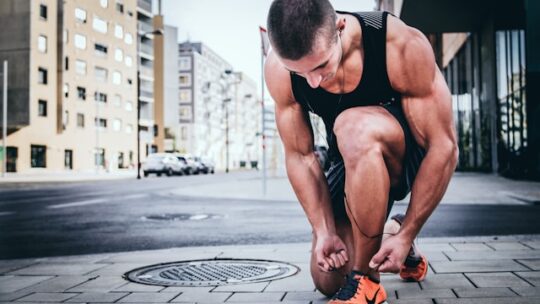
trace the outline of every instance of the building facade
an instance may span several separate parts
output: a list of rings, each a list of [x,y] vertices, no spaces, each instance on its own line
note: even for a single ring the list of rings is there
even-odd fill
[[[0,25],[5,30],[0,33],[0,61],[7,60],[9,65],[8,90],[8,172],[28,172],[44,170],[111,170],[133,166],[136,160],[136,108],[137,48],[136,44],[137,12],[136,2],[115,0],[83,1],[59,1],[53,0],[31,1],[5,0],[0,5]]]
[[[392,11],[408,24],[419,29],[427,35],[433,47],[439,66],[445,77],[451,91],[454,114],[460,149],[459,170],[497,172],[508,177],[532,179],[540,179],[540,96],[540,23],[539,19],[540,5],[537,1],[524,0],[516,1],[488,1],[484,0],[468,1],[436,1],[385,0],[377,2],[379,8]]]

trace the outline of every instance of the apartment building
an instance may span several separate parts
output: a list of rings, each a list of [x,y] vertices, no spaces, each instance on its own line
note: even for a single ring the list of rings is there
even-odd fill
[[[45,0],[5,0],[0,3],[0,25],[4,30],[0,32],[0,60],[8,60],[9,65],[8,132],[8,171],[17,172],[76,170],[114,170],[135,165],[137,118],[136,109],[137,95],[137,42],[138,2],[125,0],[67,1]]]

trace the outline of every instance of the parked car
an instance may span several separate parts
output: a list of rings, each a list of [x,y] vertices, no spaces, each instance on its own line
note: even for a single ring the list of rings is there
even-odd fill
[[[188,175],[195,174],[195,173],[197,170],[196,165],[187,157],[183,155],[179,154],[175,154],[175,157],[184,165],[183,172],[184,174]]]
[[[187,155],[188,163],[191,162],[193,165],[195,169],[194,170],[194,174],[205,173],[207,173],[205,167],[200,160],[200,157],[193,156],[191,155]]]
[[[330,160],[328,156],[328,151],[326,147],[324,146],[316,145],[314,148],[314,152],[315,154],[318,158],[321,168],[325,171],[327,171],[330,167]]]
[[[214,174],[215,172],[215,164],[213,160],[211,158],[207,157],[201,157],[201,162],[203,165],[205,169],[205,173],[209,173]]]
[[[153,153],[155,154],[150,154],[142,166],[143,173],[146,178],[149,175],[154,173],[160,176],[163,174],[170,176],[177,174],[183,174],[185,165],[178,160],[173,154],[169,153]]]

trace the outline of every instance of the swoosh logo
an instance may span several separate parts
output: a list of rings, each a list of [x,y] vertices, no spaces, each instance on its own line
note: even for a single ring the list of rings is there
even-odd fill
[[[366,297],[368,296],[365,296],[365,301],[366,299],[367,304],[376,304],[375,300],[379,291],[380,291],[380,287],[376,292],[371,300]]]

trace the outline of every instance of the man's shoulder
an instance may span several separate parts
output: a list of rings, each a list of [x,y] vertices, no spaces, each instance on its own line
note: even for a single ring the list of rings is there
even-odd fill
[[[276,103],[287,103],[294,102],[292,91],[291,79],[290,72],[285,69],[279,61],[275,53],[271,51],[268,56],[265,62],[265,66],[264,70],[265,80],[268,90],[274,99]]]

